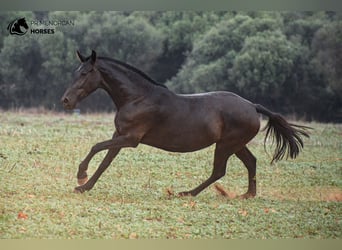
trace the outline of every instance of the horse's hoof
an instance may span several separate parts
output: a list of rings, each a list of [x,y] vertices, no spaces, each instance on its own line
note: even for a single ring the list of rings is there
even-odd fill
[[[183,197],[190,196],[194,196],[190,193],[192,192],[189,192],[185,191],[187,192],[182,192],[178,193],[178,197]]]
[[[81,186],[85,184],[86,182],[87,184],[88,178],[89,177],[84,177],[86,178],[82,178],[78,179],[78,184]]]
[[[78,187],[74,188],[74,193],[75,193],[79,194],[84,193],[85,190],[81,187]]]
[[[250,193],[246,193],[237,197],[240,199],[248,199],[253,198],[257,195],[255,194]]]

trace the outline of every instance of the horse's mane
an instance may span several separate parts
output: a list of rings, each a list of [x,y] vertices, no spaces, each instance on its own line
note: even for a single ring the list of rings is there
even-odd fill
[[[107,57],[98,57],[98,59],[100,59],[110,61],[118,64],[125,67],[126,68],[133,71],[141,76],[153,84],[164,88],[168,88],[166,86],[157,82],[145,73],[133,66],[129,64],[119,60]]]

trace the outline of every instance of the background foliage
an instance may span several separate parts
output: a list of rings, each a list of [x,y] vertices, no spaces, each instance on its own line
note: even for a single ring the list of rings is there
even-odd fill
[[[87,12],[38,12],[0,12],[0,20],[3,27],[0,34],[0,107],[4,109],[27,107],[41,107],[57,110],[63,109],[58,101],[71,81],[72,73],[78,64],[75,54],[77,48],[87,55],[92,48],[100,55],[117,58],[132,64],[141,69],[160,82],[165,84],[172,90],[178,93],[188,93],[219,90],[233,91],[252,101],[265,105],[276,111],[303,119],[342,122],[342,24],[341,13],[329,12],[231,12],[224,11],[210,12],[183,11]],[[22,16],[29,20],[75,20],[75,26],[59,26],[54,35],[39,35],[11,36],[6,29],[9,22]],[[104,92],[99,91],[81,104],[81,110],[86,111],[111,110],[115,108]]]

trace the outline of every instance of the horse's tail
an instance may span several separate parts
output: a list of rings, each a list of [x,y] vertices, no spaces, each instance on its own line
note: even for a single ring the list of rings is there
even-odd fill
[[[256,111],[269,117],[266,127],[262,130],[266,130],[266,135],[264,141],[265,145],[267,138],[271,136],[273,141],[272,142],[276,141],[276,146],[273,157],[272,162],[282,160],[286,154],[286,157],[296,158],[299,153],[301,148],[303,148],[303,141],[301,136],[309,137],[309,135],[306,131],[306,129],[311,129],[310,127],[302,126],[289,123],[280,115],[272,112],[261,105],[255,104]]]

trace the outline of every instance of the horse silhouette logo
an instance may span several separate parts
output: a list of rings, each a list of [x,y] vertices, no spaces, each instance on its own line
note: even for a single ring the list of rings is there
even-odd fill
[[[25,35],[29,28],[27,23],[26,22],[25,18],[18,18],[9,23],[7,29],[11,35],[18,35],[20,36]]]

